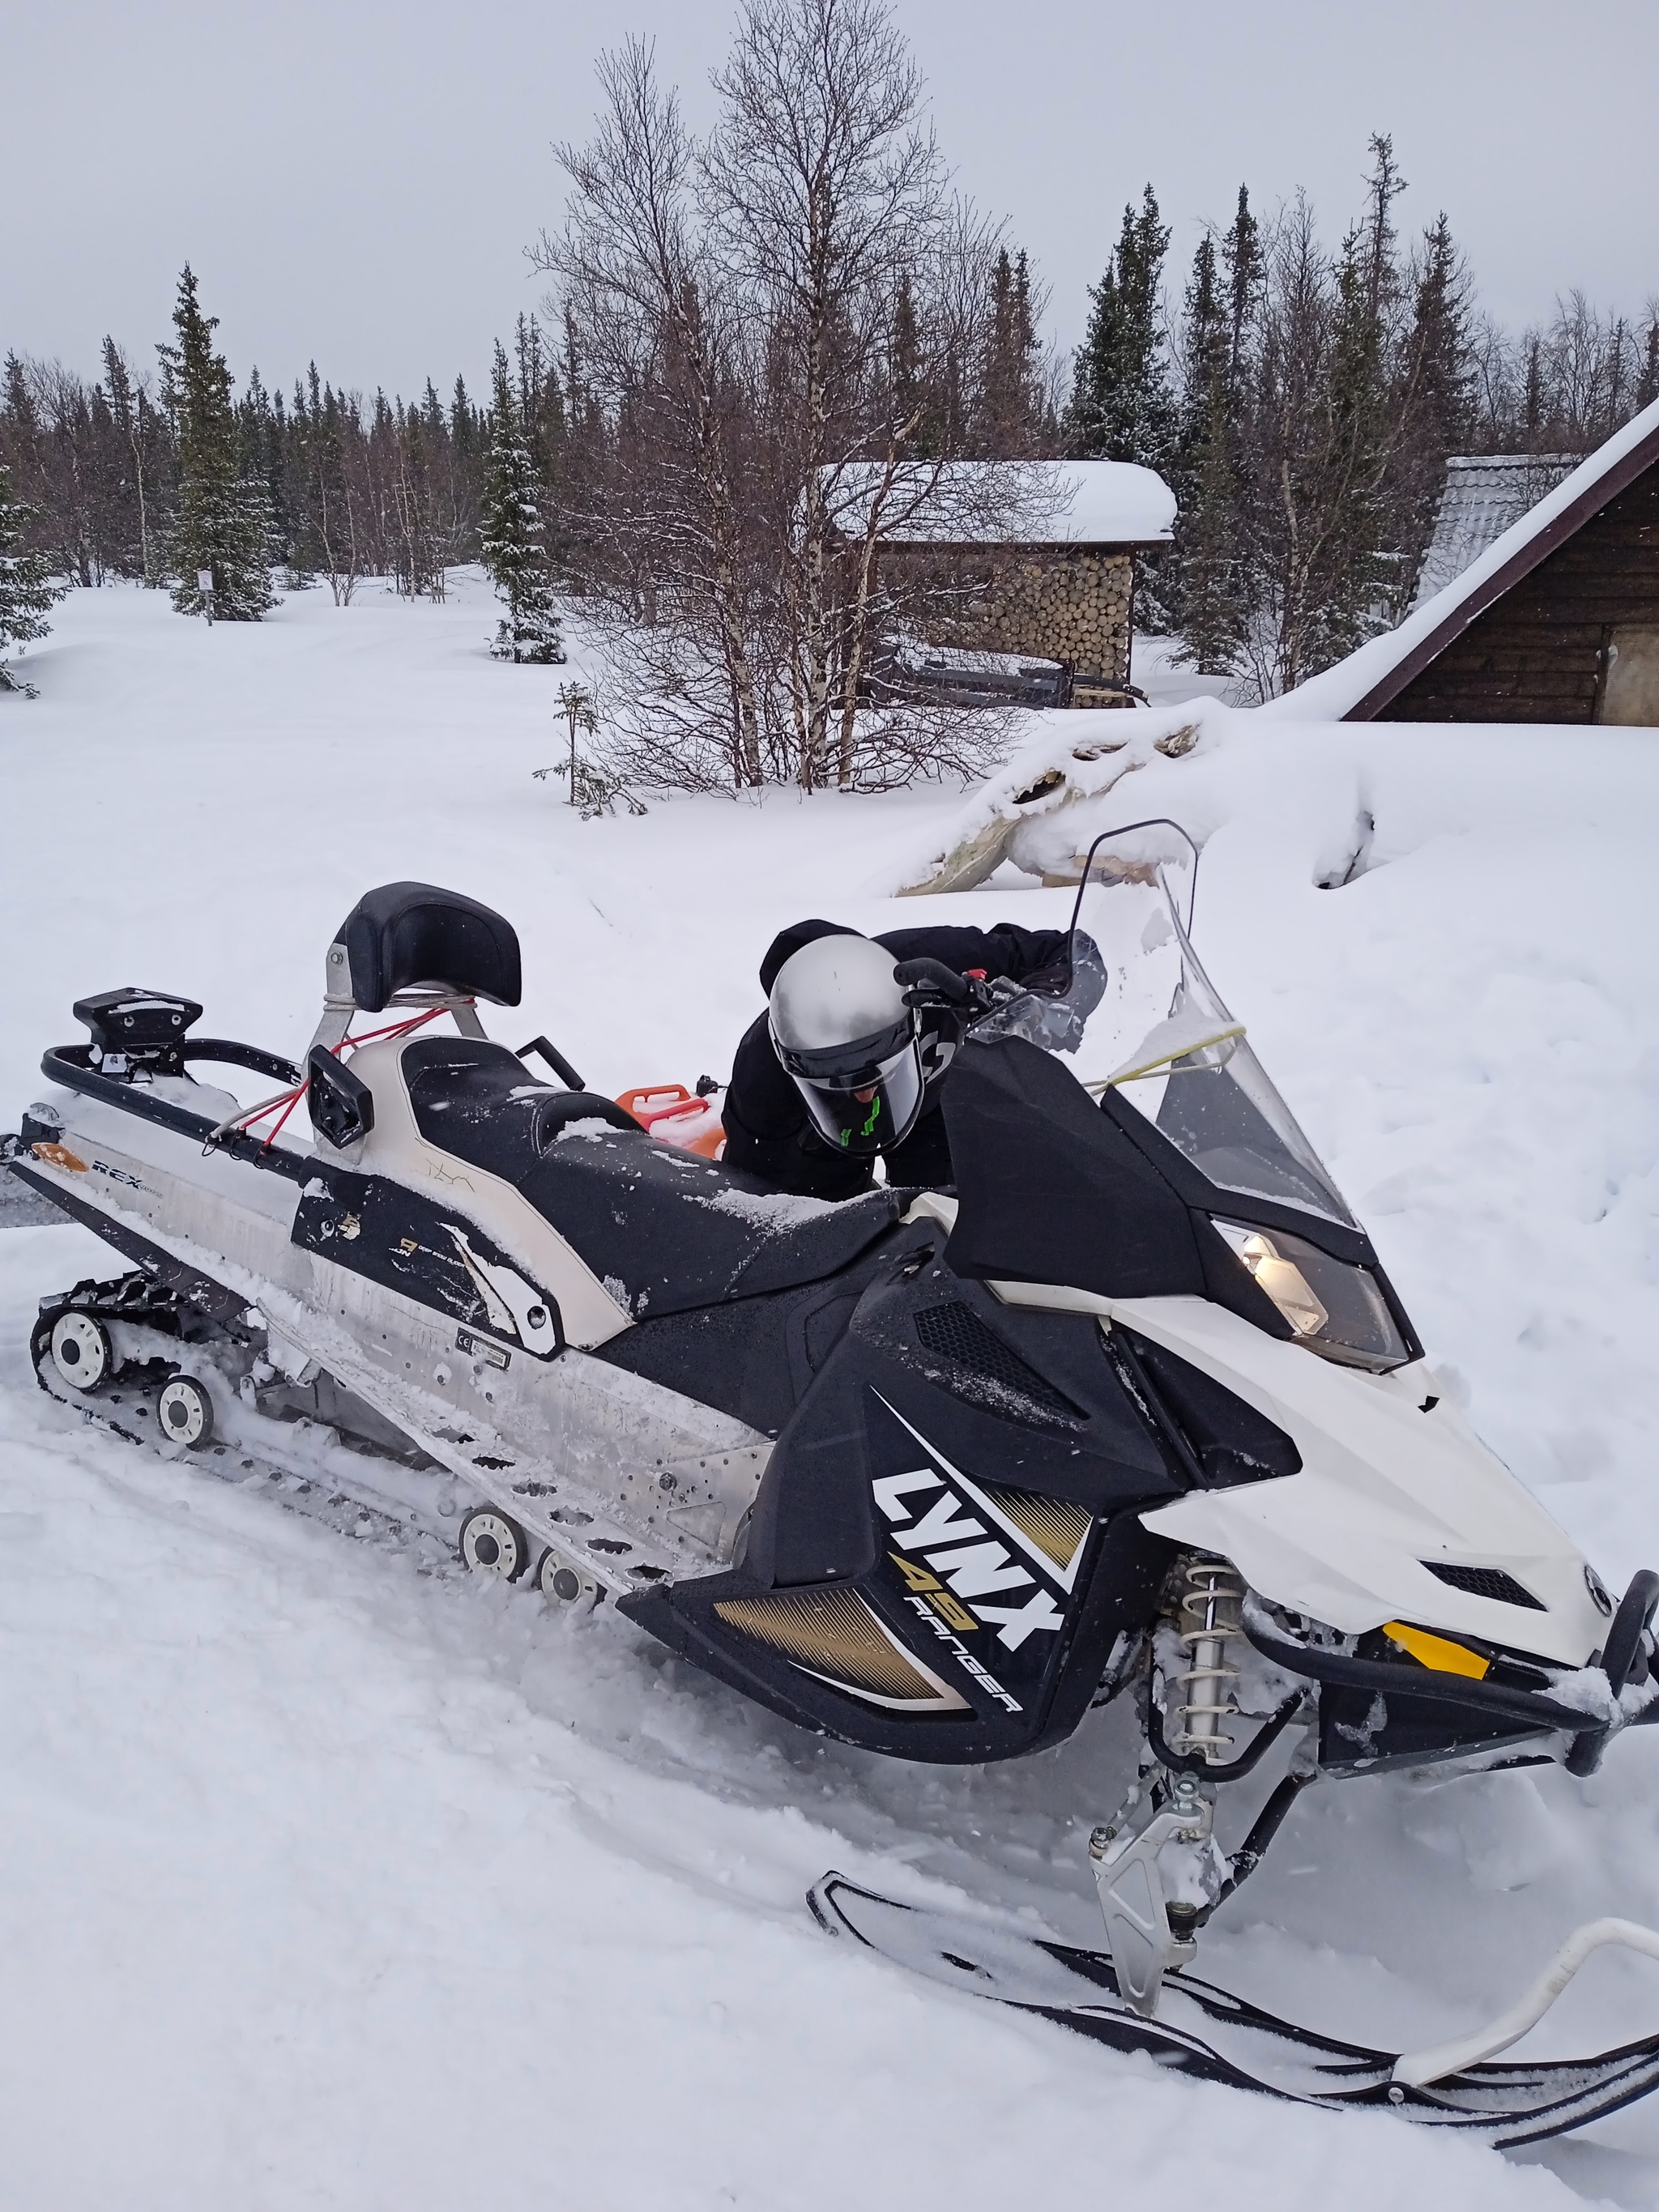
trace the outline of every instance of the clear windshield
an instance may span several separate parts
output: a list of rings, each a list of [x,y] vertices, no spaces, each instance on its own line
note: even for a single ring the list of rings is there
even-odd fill
[[[1331,1178],[1255,1056],[1243,1024],[1230,1012],[1202,968],[1188,937],[1194,854],[1171,825],[1148,824],[1097,843],[1077,904],[1072,988],[1063,1000],[1042,1002],[1025,994],[977,1028],[979,1035],[1015,1034],[1066,1054],[1072,1071],[1095,1097],[1111,1087],[1140,1112],[1220,1189],[1298,1207],[1346,1225],[1357,1225]]]

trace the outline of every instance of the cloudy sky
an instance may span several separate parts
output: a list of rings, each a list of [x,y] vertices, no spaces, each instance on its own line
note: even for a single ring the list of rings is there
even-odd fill
[[[732,21],[732,0],[55,0],[8,11],[0,112],[0,343],[92,369],[106,329],[143,356],[164,334],[179,267],[191,261],[234,369],[289,382],[311,356],[338,383],[410,392],[483,373],[490,338],[540,297],[522,249],[561,207],[552,141],[585,134],[593,106],[592,58],[629,27],[648,33],[698,116]],[[1574,287],[1628,313],[1659,291],[1659,6],[1645,0],[896,0],[928,80],[940,139],[964,191],[1004,215],[1052,288],[1054,335],[1074,343],[1126,198],[1153,181],[1185,262],[1204,222],[1226,219],[1241,179],[1262,207],[1305,187],[1334,240],[1359,204],[1369,133],[1391,131],[1409,189],[1400,217],[1417,228],[1445,207],[1492,313],[1515,325],[1547,315],[1555,294]]]

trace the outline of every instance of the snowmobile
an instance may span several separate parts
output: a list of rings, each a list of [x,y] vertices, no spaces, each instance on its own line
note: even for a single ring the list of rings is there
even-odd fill
[[[487,1037],[477,1007],[520,1002],[520,945],[506,920],[465,896],[406,882],[367,893],[326,948],[323,1012],[304,1061],[192,1031],[202,1009],[175,993],[123,988],[76,1004],[90,1040],[46,1053],[46,1095],[7,1144],[12,1176],[119,1251],[130,1272],[43,1300],[30,1356],[45,1389],[176,1451],[204,1451],[251,1419],[309,1422],[422,1484],[473,1500],[458,1528],[461,1559],[578,1608],[608,1601],[677,1654],[799,1727],[898,1759],[973,1765],[1057,1745],[1101,1702],[1128,1700],[1141,1747],[1122,1807],[1089,1841],[1106,1944],[1086,1953],[905,1906],[827,1875],[811,1900],[822,1923],[917,1968],[1180,2068],[1319,2103],[1390,2103],[1409,2117],[1514,2142],[1577,2125],[1659,2083],[1659,2038],[1584,2062],[1492,2067],[1596,1942],[1659,1943],[1623,1921],[1581,1929],[1526,2002],[1462,2045],[1401,2056],[1328,2043],[1190,1973],[1202,1928],[1249,1876],[1306,1786],[1427,1763],[1469,1771],[1554,1761],[1589,1775],[1617,1732],[1659,1717],[1653,1626],[1659,1575],[1639,1572],[1620,1600],[1470,1427],[1437,1378],[1376,1253],[1199,963],[1175,884],[1171,825],[1136,824],[1091,847],[1070,915],[1071,975],[1051,996],[927,971],[906,980],[957,1006],[963,1033],[943,1098],[957,1181],[952,1192],[886,1188],[835,1204],[775,1194],[702,1152],[659,1140],[540,1036],[516,1052]],[[193,1072],[216,1063],[282,1085],[249,1108]],[[1241,1842],[1223,1850],[1215,1814],[1277,1772]]]

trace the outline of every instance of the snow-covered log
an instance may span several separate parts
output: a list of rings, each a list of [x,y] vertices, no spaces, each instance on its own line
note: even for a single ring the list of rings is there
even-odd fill
[[[1110,799],[1125,778],[1157,761],[1178,762],[1217,747],[1233,720],[1231,711],[1212,700],[1200,698],[1154,711],[1075,710],[1034,714],[1035,738],[970,795],[945,831],[908,855],[872,889],[902,896],[970,890],[988,880],[1005,860],[1049,884],[1078,881],[1090,841],[1123,816],[1122,801]]]

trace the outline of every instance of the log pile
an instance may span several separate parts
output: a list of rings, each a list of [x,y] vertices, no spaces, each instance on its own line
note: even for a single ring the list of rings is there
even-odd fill
[[[1133,557],[1126,553],[1079,552],[1048,561],[1025,560],[1001,575],[976,629],[975,641],[986,649],[1063,661],[1113,683],[1127,678]]]

